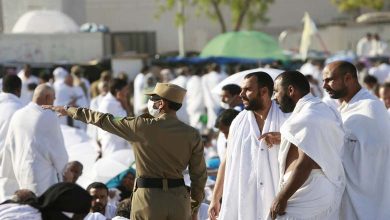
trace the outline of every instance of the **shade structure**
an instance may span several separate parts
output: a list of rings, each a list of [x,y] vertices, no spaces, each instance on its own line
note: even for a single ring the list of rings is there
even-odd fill
[[[359,23],[383,23],[390,22],[390,11],[386,11],[388,12],[372,12],[363,14],[356,18],[356,22]]]
[[[219,35],[214,38],[205,46],[200,55],[200,57],[230,57],[235,58],[258,59],[272,59],[285,60],[288,58],[283,54],[283,50],[279,46],[277,41],[272,37],[264,33],[255,31],[242,31],[238,32],[230,32]]]
[[[258,68],[254,69],[251,69],[236,73],[226,78],[218,84],[213,88],[212,93],[219,94],[221,94],[223,86],[230,84],[235,84],[241,86],[243,81],[244,81],[245,76],[251,73],[258,72],[265,72],[270,75],[273,80],[275,80],[276,77],[283,72],[283,70],[268,68]]]

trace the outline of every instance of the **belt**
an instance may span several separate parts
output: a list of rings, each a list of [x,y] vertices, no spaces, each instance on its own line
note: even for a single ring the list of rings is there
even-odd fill
[[[171,188],[183,186],[185,185],[184,180],[185,179],[173,179],[153,178],[137,178],[136,181],[136,187],[139,188],[166,188],[164,187]],[[165,181],[165,185],[164,183]]]

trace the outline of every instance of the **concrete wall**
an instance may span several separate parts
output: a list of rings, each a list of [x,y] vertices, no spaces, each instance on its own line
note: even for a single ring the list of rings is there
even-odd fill
[[[341,17],[345,17],[346,15],[340,13],[337,9],[331,2],[331,0],[276,0],[270,7],[268,11],[267,15],[270,20],[268,24],[261,26],[261,29],[277,37],[282,30],[289,28],[294,28],[303,27],[302,19],[306,11],[308,12],[314,21],[318,24],[328,23],[332,21]]]
[[[336,52],[342,50],[351,50],[355,51],[358,40],[362,38],[368,32],[374,33],[378,33],[384,41],[390,44],[390,25],[386,24],[378,24],[374,25],[361,25],[339,26],[331,26],[324,28],[319,28],[319,34],[327,48],[331,52]],[[295,31],[291,31],[287,36],[285,42],[281,45],[286,49],[292,49],[299,50],[300,41],[301,37],[301,30],[297,30]],[[319,40],[316,36],[312,36],[312,43],[310,49],[320,50],[324,50]]]
[[[46,34],[42,35],[34,34],[6,34],[0,35],[0,62],[14,61],[32,63],[56,63],[60,62],[65,63],[73,63],[86,62],[94,59],[103,57],[105,55],[103,47],[104,35],[100,33],[79,33],[75,34]]]
[[[111,31],[155,31],[157,34],[157,48],[158,52],[162,52],[178,50],[177,41],[178,41],[177,30],[174,24],[174,19],[175,9],[163,14],[160,19],[156,19],[154,16],[158,9],[157,0],[114,0],[110,1],[104,0],[86,0],[86,15],[87,21],[105,24],[109,27]],[[326,23],[335,19],[343,15],[338,12],[336,7],[331,4],[329,0],[275,0],[274,4],[270,6],[268,14],[270,21],[267,25],[257,24],[257,29],[267,32],[277,37],[281,31],[287,28],[297,28],[302,26],[301,21],[305,11],[309,12],[315,21],[319,23]],[[220,29],[218,23],[207,18],[204,14],[198,16],[193,7],[187,5],[186,10],[187,21],[185,32],[185,46],[187,50],[200,50],[205,46],[207,42],[220,33]],[[230,21],[228,9],[223,11],[226,18],[226,22],[230,29],[232,25]]]
[[[176,27],[174,23],[175,10],[164,13],[158,20],[155,16],[158,8],[157,0],[117,0],[113,1],[101,0],[86,0],[86,16],[88,22],[93,22],[107,25],[112,32],[133,31],[155,31],[157,40],[157,52],[164,52],[178,50],[178,36]],[[207,42],[213,37],[219,33],[219,27],[214,23],[203,16],[197,16],[194,7],[187,7],[185,12],[187,17],[187,22],[185,28],[185,44],[186,50],[199,50],[204,47]]]

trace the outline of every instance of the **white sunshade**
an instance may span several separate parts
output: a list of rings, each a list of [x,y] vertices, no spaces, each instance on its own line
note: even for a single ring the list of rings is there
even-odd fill
[[[269,74],[272,78],[274,80],[280,73],[284,72],[283,70],[268,68],[257,68],[255,69],[247,70],[240,72],[234,74],[228,77],[219,83],[217,86],[213,88],[212,92],[217,94],[221,94],[222,90],[222,87],[229,84],[235,84],[241,86],[241,84],[243,81],[245,76],[250,73],[257,72],[265,72]]]

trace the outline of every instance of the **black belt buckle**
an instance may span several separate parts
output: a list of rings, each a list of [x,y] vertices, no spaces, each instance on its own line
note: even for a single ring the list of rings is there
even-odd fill
[[[173,188],[182,186],[186,185],[184,183],[184,179],[172,179],[154,178],[137,178],[136,180],[136,184],[138,188],[164,188],[164,186],[163,181],[166,180],[167,182],[167,187],[169,188]]]

